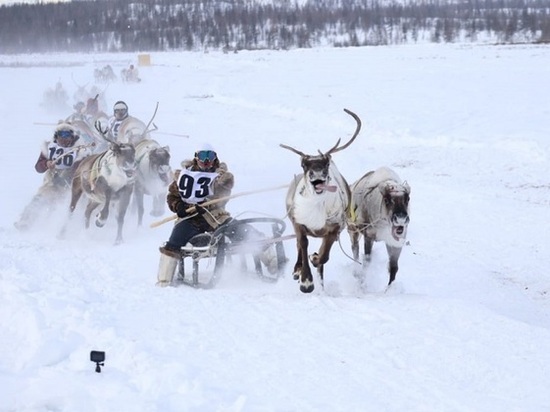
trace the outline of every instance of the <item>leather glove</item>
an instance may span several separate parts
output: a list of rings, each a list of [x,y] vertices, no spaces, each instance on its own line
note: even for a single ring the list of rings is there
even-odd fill
[[[181,202],[177,204],[176,211],[177,215],[179,218],[183,218],[187,216],[187,211],[186,213],[187,206],[185,203]]]
[[[207,210],[202,206],[200,204],[196,204],[195,207],[195,211],[196,209],[197,214],[201,216],[205,214]]]

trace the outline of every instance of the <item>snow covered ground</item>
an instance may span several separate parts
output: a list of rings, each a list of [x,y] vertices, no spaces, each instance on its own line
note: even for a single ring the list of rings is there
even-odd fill
[[[78,86],[92,87],[94,69],[111,63],[116,73],[138,60],[136,55],[56,55],[0,56],[0,113],[3,123],[1,162],[2,210],[0,221],[0,411],[302,411],[550,411],[550,229],[550,104],[550,46],[416,46],[223,53],[152,53],[152,67],[140,67],[141,83],[100,85],[110,113],[113,102],[125,99],[132,115],[148,122],[158,101],[156,140],[171,147],[174,169],[204,141],[211,142],[236,175],[235,193],[285,184],[300,170],[298,156],[278,146],[282,142],[310,154],[326,150],[352,134],[356,124],[342,109],[347,108],[360,115],[364,127],[353,145],[333,157],[349,183],[378,166],[392,166],[411,187],[411,223],[395,284],[385,294],[387,256],[383,244],[376,244],[365,293],[355,284],[348,234],[344,231],[325,268],[326,288],[302,295],[290,273],[295,257],[294,241],[284,242],[289,262],[285,277],[275,284],[262,283],[251,274],[230,270],[215,289],[155,288],[159,245],[169,237],[170,223],[151,230],[149,224],[159,219],[146,215],[146,225],[137,229],[135,213],[127,215],[123,245],[114,246],[115,224],[84,230],[78,213],[67,240],[56,239],[68,207],[68,199],[29,232],[20,233],[12,226],[43,180],[33,169],[42,141],[51,137],[54,127],[35,123],[54,123],[71,111],[40,107],[44,91],[60,80],[71,96]],[[234,216],[266,215],[284,218],[284,190],[236,198],[227,205]],[[91,349],[107,352],[102,373],[95,373],[89,358]]]

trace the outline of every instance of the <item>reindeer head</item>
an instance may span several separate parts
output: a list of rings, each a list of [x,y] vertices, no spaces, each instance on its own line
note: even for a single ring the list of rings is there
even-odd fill
[[[317,156],[312,156],[306,155],[301,157],[301,166],[303,170],[305,179],[309,181],[315,193],[320,194],[327,190],[331,191],[333,186],[329,186],[328,184],[330,180],[329,169],[331,158],[330,154],[321,154]]]
[[[111,143],[110,149],[112,150],[115,155],[116,159],[117,166],[125,173],[128,178],[134,177],[137,166],[137,163],[135,159],[135,149],[133,145],[128,143]]]
[[[168,145],[163,147],[159,147],[149,152],[149,164],[151,169],[157,172],[159,177],[165,184],[169,184],[172,179],[172,173],[170,165],[170,158],[171,158]]]
[[[398,241],[405,238],[408,225],[410,220],[409,215],[410,186],[405,182],[401,184],[391,181],[388,181],[380,183],[379,189],[382,195],[386,212],[392,227],[391,233],[394,239]]]
[[[322,153],[319,149],[319,155],[308,155],[292,147],[282,144],[280,146],[297,154],[301,157],[301,166],[303,170],[305,179],[310,183],[313,190],[316,194],[321,194],[327,191],[336,192],[336,187],[330,185],[330,178],[329,169],[331,162],[331,155],[348,147],[356,138],[361,128],[361,122],[358,116],[354,113],[347,109],[343,110],[356,120],[356,129],[350,140],[341,147],[339,138],[334,146],[325,153]]]

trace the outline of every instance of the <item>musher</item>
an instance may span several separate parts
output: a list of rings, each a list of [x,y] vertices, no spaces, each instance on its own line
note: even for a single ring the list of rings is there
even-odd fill
[[[203,144],[195,153],[193,159],[183,161],[181,170],[175,170],[175,180],[170,184],[167,199],[167,203],[170,210],[178,215],[178,220],[172,230],[169,240],[159,248],[161,254],[157,279],[157,286],[167,286],[171,284],[181,253],[180,249],[194,236],[205,232],[212,233],[221,225],[226,224],[233,220],[225,208],[228,200],[224,199],[203,207],[201,203],[230,196],[234,183],[234,177],[224,162],[220,162],[217,153],[211,145]],[[257,239],[264,236],[249,225],[236,225],[237,231],[229,234],[231,240],[242,240],[253,237]],[[270,273],[275,273],[277,269],[277,259],[273,244],[259,254],[260,259]]]

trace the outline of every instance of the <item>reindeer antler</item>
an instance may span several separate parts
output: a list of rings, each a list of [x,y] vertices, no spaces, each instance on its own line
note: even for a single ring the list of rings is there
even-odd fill
[[[338,139],[335,145],[324,154],[318,149],[320,156],[326,156],[335,153],[344,149],[348,147],[355,139],[359,133],[361,129],[361,121],[359,117],[354,113],[347,109],[343,110],[350,115],[355,119],[357,124],[356,129],[353,135],[349,141],[343,146],[339,147],[340,141],[341,143],[341,138]],[[287,149],[303,157],[307,157],[306,154],[290,146],[284,144],[280,144],[280,147]]]
[[[300,151],[296,150],[296,149],[284,144],[280,144],[280,147],[284,148],[293,152],[301,156],[302,157],[306,157],[307,155]]]
[[[98,120],[96,120],[94,124],[96,130],[99,132],[103,139],[104,139],[108,142],[114,144],[116,144],[117,143],[113,140],[107,137],[107,133],[109,132],[109,128],[107,127],[104,128],[106,129],[102,129],[101,122]]]
[[[157,128],[153,121],[157,113],[159,105],[159,102],[157,102],[156,105],[153,115],[148,124],[147,124],[145,129],[140,136],[140,139],[144,138],[147,133],[147,132],[156,130]],[[156,129],[150,130],[149,131],[149,127],[152,123],[155,128]]]
[[[339,138],[335,145],[324,154],[327,155],[332,154],[345,149],[353,142],[359,133],[361,129],[361,121],[359,117],[353,112],[347,109],[344,109],[344,111],[353,117],[357,123],[355,132],[351,138],[347,143],[340,147],[339,146],[341,139]]]

